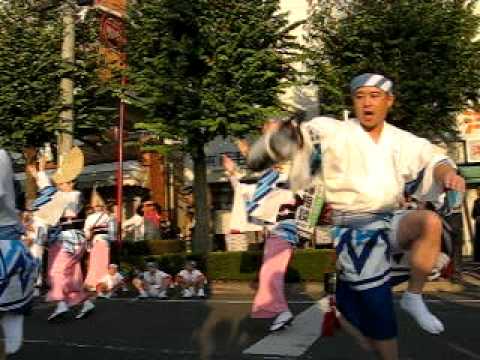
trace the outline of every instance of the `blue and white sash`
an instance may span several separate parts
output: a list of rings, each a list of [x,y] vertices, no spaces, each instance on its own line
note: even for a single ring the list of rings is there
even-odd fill
[[[392,215],[384,213],[380,214],[371,213],[373,214],[338,214],[333,216],[334,225],[331,230],[337,257],[337,268],[339,279],[347,283],[355,290],[364,290],[380,286],[389,281],[391,277],[391,250],[389,238],[390,222]]]

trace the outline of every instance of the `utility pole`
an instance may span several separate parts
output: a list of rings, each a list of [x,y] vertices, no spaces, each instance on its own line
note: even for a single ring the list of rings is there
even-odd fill
[[[63,109],[60,115],[60,129],[58,137],[58,153],[57,166],[61,165],[63,157],[73,146],[74,107],[74,80],[70,77],[63,77],[60,84],[62,104]],[[75,60],[75,20],[72,5],[66,2],[63,9],[63,32],[62,55],[62,60],[67,64],[73,65]]]

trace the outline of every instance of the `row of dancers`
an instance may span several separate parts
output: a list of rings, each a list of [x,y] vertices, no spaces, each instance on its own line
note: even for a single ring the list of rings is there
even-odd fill
[[[445,324],[427,308],[422,296],[423,287],[440,255],[442,228],[441,216],[430,210],[401,210],[406,187],[413,198],[435,204],[437,209],[448,209],[458,204],[465,187],[465,180],[458,175],[453,162],[446,156],[437,152],[430,142],[398,128],[385,120],[395,100],[392,81],[382,74],[365,73],[354,78],[349,84],[356,118],[341,121],[327,117],[318,117],[306,122],[286,121],[267,122],[264,135],[248,150],[247,163],[252,170],[264,171],[256,185],[243,184],[236,175],[234,166],[226,165],[233,184],[240,191],[246,221],[268,228],[259,285],[252,309],[252,317],[274,318],[269,330],[276,331],[288,325],[294,319],[284,295],[284,275],[298,240],[295,209],[301,201],[301,192],[321,180],[325,199],[331,205],[332,234],[337,255],[336,307],[344,328],[352,333],[363,348],[373,351],[382,360],[398,360],[397,325],[393,306],[392,285],[393,253],[406,253],[409,267],[408,289],[402,296],[400,306],[426,331],[432,334],[441,334]],[[15,353],[21,345],[23,316],[30,306],[39,260],[44,247],[48,246],[50,289],[47,299],[57,304],[49,319],[54,319],[69,311],[74,305],[81,305],[77,317],[81,318],[94,309],[94,305],[84,287],[80,264],[87,242],[79,228],[80,193],[73,189],[73,181],[83,168],[83,154],[74,148],[52,178],[54,186],[44,171],[35,171],[41,194],[34,204],[34,218],[39,236],[33,258],[20,241],[22,229],[15,209],[11,164],[6,151],[0,150],[0,255],[5,265],[0,296],[0,311],[4,312],[1,322],[5,335],[6,353]],[[289,174],[282,173],[280,164],[288,159],[291,163]]]

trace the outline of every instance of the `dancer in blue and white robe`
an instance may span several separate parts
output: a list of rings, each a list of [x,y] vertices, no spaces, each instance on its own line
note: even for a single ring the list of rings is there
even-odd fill
[[[307,187],[314,178],[321,177],[324,185],[326,201],[333,207],[333,234],[337,253],[338,281],[336,298],[338,308],[344,317],[358,329],[369,341],[382,359],[398,359],[398,352],[396,339],[397,333],[391,290],[391,254],[395,251],[409,251],[410,278],[408,288],[400,302],[401,307],[414,318],[423,329],[434,334],[442,332],[444,328],[440,320],[429,311],[422,298],[422,288],[439,255],[442,224],[438,214],[425,210],[410,211],[400,210],[406,183],[415,179],[424,170],[422,185],[416,191],[417,199],[424,201],[435,201],[442,192],[447,189],[464,192],[465,182],[456,172],[454,165],[446,156],[438,154],[430,142],[398,128],[385,121],[388,112],[394,101],[392,80],[378,74],[362,74],[352,80],[351,91],[356,118],[342,121],[326,117],[319,117],[301,124],[287,123],[277,132],[263,137],[252,148],[248,161],[250,167],[257,169],[267,168],[275,162],[291,158],[293,164],[290,180],[294,190]],[[321,149],[321,167],[311,167],[318,153]]]
[[[15,353],[20,349],[23,339],[23,322],[24,314],[30,310],[36,278],[38,271],[38,263],[23,244],[21,240],[23,230],[15,205],[12,164],[6,150],[0,149],[0,276],[0,310],[2,314],[0,321],[3,329],[5,340],[5,351],[7,355]]]

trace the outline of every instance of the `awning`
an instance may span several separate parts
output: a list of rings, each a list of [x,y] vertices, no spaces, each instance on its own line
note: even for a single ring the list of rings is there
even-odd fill
[[[480,164],[461,164],[457,166],[460,173],[464,178],[468,186],[469,185],[480,185]]]
[[[116,162],[109,163],[104,163],[86,166],[77,180],[77,188],[87,188],[92,186],[95,184],[98,186],[112,186],[116,184]],[[145,186],[147,183],[147,174],[139,162],[134,160],[123,162],[123,181],[124,185],[137,186]],[[15,173],[15,179],[21,182],[23,188],[25,177],[25,172]],[[51,170],[47,172],[51,174],[55,171]]]

